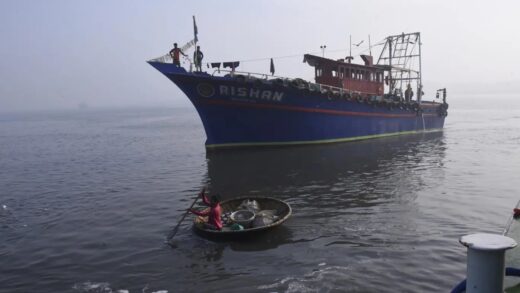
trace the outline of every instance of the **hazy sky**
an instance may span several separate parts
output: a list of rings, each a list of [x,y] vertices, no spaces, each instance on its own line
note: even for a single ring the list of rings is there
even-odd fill
[[[353,55],[365,50],[369,33],[373,44],[389,35],[420,30],[423,42],[423,78],[427,95],[442,85],[453,86],[455,93],[464,85],[469,92],[475,87],[488,88],[501,84],[508,84],[514,88],[515,82],[520,81],[518,54],[520,50],[520,1],[373,1],[369,0],[355,1],[171,1],[52,1],[0,0],[0,55],[3,59],[0,68],[0,112],[39,109],[74,108],[81,102],[93,107],[124,106],[188,105],[187,100],[173,84],[144,61],[168,53],[174,41],[183,44],[193,37],[192,15],[196,15],[201,47],[205,55],[205,61],[229,61],[282,56],[299,54],[296,58],[275,59],[276,75],[312,79],[312,68],[302,62],[303,53],[320,52],[319,45],[326,45],[330,51],[345,48],[345,52],[325,52],[327,57],[340,58],[348,55],[348,36],[352,34],[353,42],[366,40]],[[269,72],[269,61],[242,62],[240,69],[257,72]],[[378,56],[378,48],[374,48],[374,56]]]

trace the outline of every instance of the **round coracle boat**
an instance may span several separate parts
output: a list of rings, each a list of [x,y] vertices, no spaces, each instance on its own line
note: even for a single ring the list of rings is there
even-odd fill
[[[217,230],[209,228],[205,224],[207,217],[195,217],[193,227],[195,231],[202,236],[220,238],[249,236],[256,233],[263,232],[276,227],[280,225],[288,219],[293,212],[289,204],[279,199],[268,197],[248,196],[250,197],[242,197],[225,200],[220,203],[222,210],[222,220],[223,226],[222,230]]]

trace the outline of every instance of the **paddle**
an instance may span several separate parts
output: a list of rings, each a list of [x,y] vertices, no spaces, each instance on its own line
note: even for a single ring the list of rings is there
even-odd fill
[[[508,220],[508,222],[505,227],[503,231],[502,235],[507,236],[507,235],[512,224],[514,219],[517,219],[519,215],[519,212],[520,200],[519,200],[516,205],[514,209],[513,208],[513,213]]]
[[[182,223],[189,212],[189,211],[195,204],[200,196],[204,193],[205,189],[205,186],[201,191],[196,197],[188,210],[186,210],[186,211],[178,223],[175,227],[170,233],[167,238],[167,242],[170,243],[170,241],[176,234],[181,224]]]

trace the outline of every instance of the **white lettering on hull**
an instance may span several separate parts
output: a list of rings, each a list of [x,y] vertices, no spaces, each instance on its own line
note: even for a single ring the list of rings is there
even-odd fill
[[[220,94],[223,95],[229,95],[228,91],[228,87],[227,86],[221,85],[220,88]]]
[[[220,85],[219,88],[220,95],[225,96],[233,96],[247,98],[251,98],[270,101],[281,102],[283,98],[284,93],[278,91],[264,90],[251,88],[249,89],[245,87],[236,87],[232,86]]]

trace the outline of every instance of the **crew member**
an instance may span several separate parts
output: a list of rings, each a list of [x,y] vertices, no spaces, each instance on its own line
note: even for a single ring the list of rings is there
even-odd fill
[[[223,226],[221,218],[222,210],[220,204],[220,198],[219,194],[211,196],[211,200],[209,201],[203,190],[200,194],[204,204],[210,208],[204,211],[200,211],[189,209],[189,212],[199,216],[203,216],[203,217],[207,216],[208,218],[207,222],[204,223],[204,227],[208,229],[217,230],[221,230]]]
[[[405,92],[405,100],[408,104],[410,102],[414,94],[410,84],[409,85],[408,83],[407,88]]]
[[[202,68],[202,60],[204,56],[204,54],[200,50],[200,46],[197,46],[196,50],[194,51],[194,55],[193,57],[195,65],[195,70],[198,71],[202,71],[201,66]]]
[[[177,47],[177,43],[174,43],[174,47],[169,53],[173,60],[173,64],[177,66],[180,66],[180,54],[184,55],[182,56],[187,56],[181,49]]]

